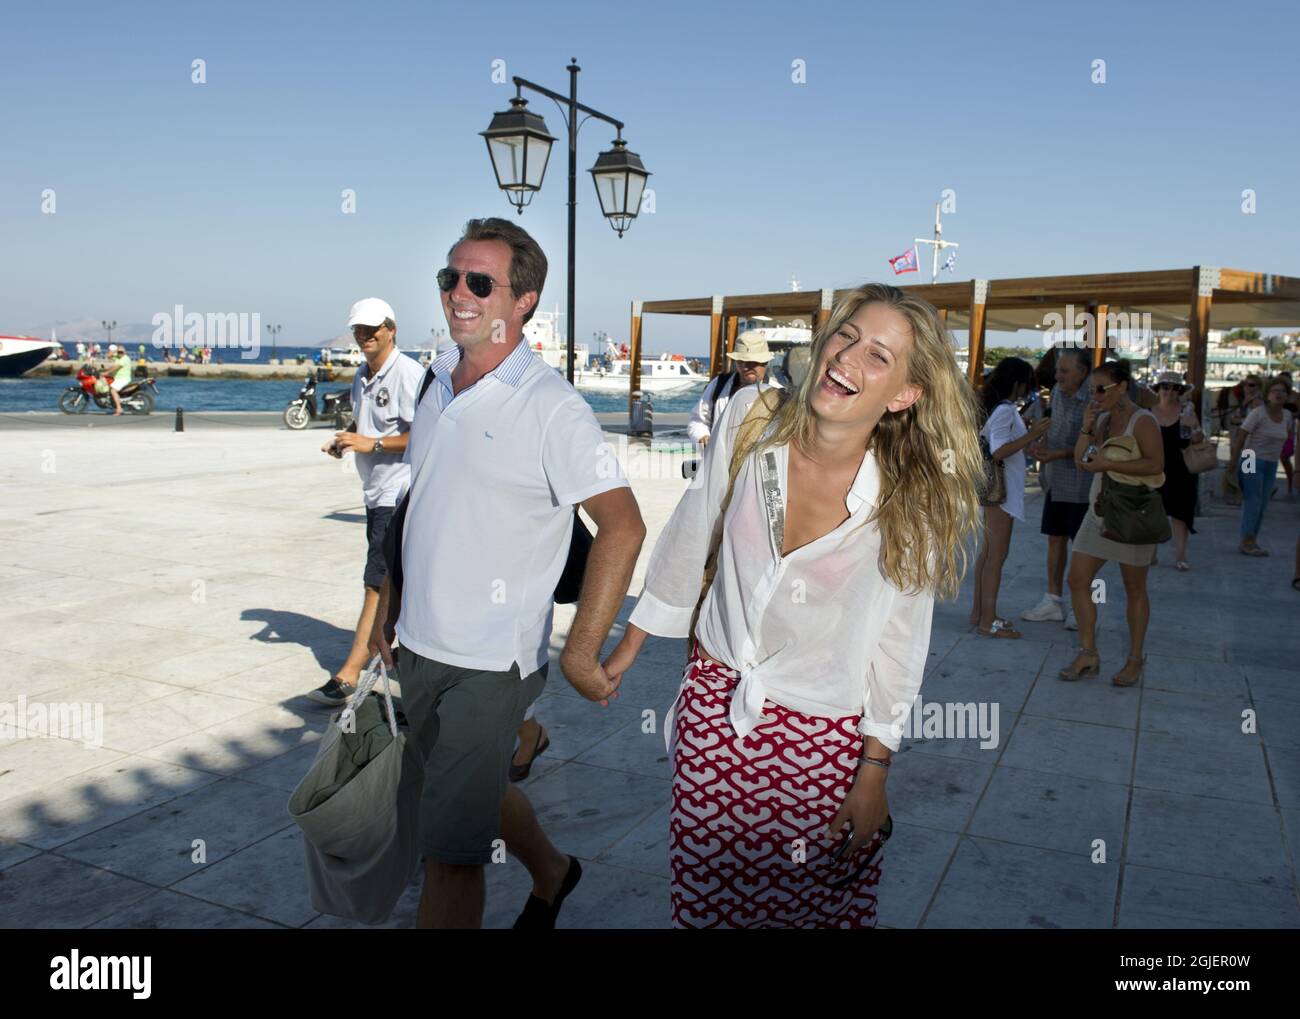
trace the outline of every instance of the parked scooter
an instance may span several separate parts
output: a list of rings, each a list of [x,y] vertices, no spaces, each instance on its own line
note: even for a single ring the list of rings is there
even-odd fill
[[[287,427],[297,430],[305,428],[312,421],[332,419],[336,430],[346,430],[353,420],[353,412],[350,389],[324,393],[318,403],[316,391],[318,382],[317,372],[312,371],[308,375],[298,395],[284,411],[283,418]]]
[[[102,376],[87,362],[81,366],[76,376],[78,385],[68,386],[60,396],[58,403],[60,410],[68,414],[83,413],[91,404],[111,412],[115,408],[109,392],[111,381],[107,375]],[[157,392],[156,381],[150,376],[130,383],[121,389],[118,394],[124,412],[136,414],[150,414],[155,407]]]

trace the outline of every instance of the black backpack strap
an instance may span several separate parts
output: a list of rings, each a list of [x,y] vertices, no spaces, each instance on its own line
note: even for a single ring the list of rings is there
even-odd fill
[[[417,397],[417,406],[419,405],[428,389],[435,377],[430,364],[426,369]]]
[[[716,405],[726,382],[730,381],[731,389],[730,396],[734,391],[739,378],[738,373],[733,372],[717,377],[711,398],[709,427],[711,431],[717,426],[716,411]]]

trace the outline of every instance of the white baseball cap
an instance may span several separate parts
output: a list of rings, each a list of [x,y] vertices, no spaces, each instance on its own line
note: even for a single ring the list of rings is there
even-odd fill
[[[377,298],[366,298],[357,302],[352,306],[349,317],[348,326],[361,325],[375,327],[381,326],[386,319],[396,322],[395,315],[390,305],[384,300]]]
[[[118,348],[117,344],[110,343],[107,348],[107,351],[111,353],[117,350]]]

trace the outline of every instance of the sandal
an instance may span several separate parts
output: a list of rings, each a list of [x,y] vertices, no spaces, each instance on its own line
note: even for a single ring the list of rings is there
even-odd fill
[[[985,637],[1004,639],[1022,639],[1022,634],[1013,627],[1006,619],[995,619],[989,630],[983,630],[976,626],[975,633]]]
[[[539,734],[538,741],[529,759],[523,765],[517,765],[512,762],[509,767],[509,781],[513,783],[521,782],[527,778],[534,762],[549,746],[549,737],[544,727],[539,726]]]
[[[1136,658],[1130,655],[1126,660],[1125,667],[1112,677],[1112,683],[1117,686],[1126,687],[1135,685],[1141,681],[1144,670],[1145,658]],[[1129,664],[1137,661],[1139,667],[1134,675],[1126,675]]]
[[[1081,648],[1070,666],[1057,673],[1060,679],[1068,681],[1077,680],[1087,675],[1098,675],[1100,666],[1099,654],[1093,649]]]
[[[1256,557],[1269,555],[1268,551],[1257,545],[1239,545],[1239,551],[1243,554]]]
[[[1185,560],[1178,560],[1175,565],[1176,570],[1180,572],[1187,572],[1190,568],[1190,563]]]

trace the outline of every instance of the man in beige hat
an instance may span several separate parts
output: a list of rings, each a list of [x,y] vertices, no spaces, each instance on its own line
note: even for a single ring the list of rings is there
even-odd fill
[[[746,331],[737,337],[734,349],[725,356],[731,361],[731,370],[720,374],[706,386],[688,424],[688,436],[703,451],[708,445],[712,422],[719,420],[730,398],[740,389],[749,385],[758,385],[763,388],[767,367],[773,356],[762,334],[757,331]]]

